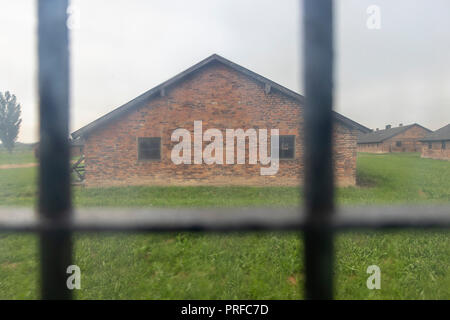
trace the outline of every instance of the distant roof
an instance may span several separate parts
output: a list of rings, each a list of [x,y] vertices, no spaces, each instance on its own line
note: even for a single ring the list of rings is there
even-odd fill
[[[365,134],[360,134],[358,137],[358,144],[371,143],[379,143],[384,141],[385,140],[395,136],[405,131],[414,126],[418,126],[430,132],[432,132],[432,131],[416,123],[414,123],[414,124],[396,127],[375,131],[370,132]]]
[[[420,141],[437,141],[450,140],[450,124],[447,125],[429,134],[423,139]]]
[[[153,88],[121,106],[108,113],[71,134],[74,139],[87,135],[101,126],[134,109],[146,103],[152,98],[161,95],[167,87],[185,78],[192,73],[212,62],[218,62],[224,64],[232,69],[244,74],[257,81],[267,85],[272,89],[274,89],[298,101],[303,102],[305,97],[268,79],[235,63],[232,62],[216,54],[214,54],[205,59],[168,80]],[[352,128],[358,129],[362,132],[370,132],[370,129],[344,116],[333,111],[335,119]]]

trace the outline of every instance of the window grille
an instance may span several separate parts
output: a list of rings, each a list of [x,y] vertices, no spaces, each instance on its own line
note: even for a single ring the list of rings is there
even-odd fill
[[[332,0],[305,0],[303,6],[304,32],[304,72],[306,101],[304,116],[305,132],[298,135],[305,137],[305,196],[304,207],[299,209],[227,209],[205,210],[183,209],[123,209],[109,210],[95,209],[72,210],[70,187],[70,154],[68,137],[69,111],[69,68],[68,33],[66,24],[67,0],[54,1],[38,0],[38,46],[40,114],[40,150],[38,216],[33,215],[31,210],[13,209],[0,209],[0,231],[17,232],[36,232],[40,235],[41,295],[42,299],[71,299],[71,292],[66,285],[66,267],[72,264],[72,242],[71,235],[73,231],[124,231],[133,232],[180,231],[303,230],[306,274],[305,296],[309,299],[331,299],[333,284],[333,234],[336,229],[359,228],[450,228],[450,206],[440,206],[335,208],[333,197],[332,143],[333,37]]]
[[[138,138],[138,159],[141,160],[160,160],[161,158],[161,138],[159,137],[152,137],[148,138]]]
[[[279,159],[294,159],[295,157],[295,135],[280,135],[279,138]]]

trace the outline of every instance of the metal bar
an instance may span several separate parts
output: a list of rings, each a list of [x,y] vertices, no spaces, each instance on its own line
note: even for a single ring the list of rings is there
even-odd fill
[[[92,208],[78,209],[74,211],[72,222],[67,224],[47,224],[39,219],[31,208],[0,208],[0,232],[32,232],[50,230],[69,230],[87,232],[105,232],[116,231],[123,232],[210,231],[236,231],[295,230],[304,229],[306,225],[305,212],[300,208],[300,216],[297,208],[268,208],[231,208],[197,209],[193,208],[165,209],[152,208],[148,209]],[[338,208],[331,218],[330,226],[335,230],[342,231],[349,229],[405,229],[409,228],[432,229],[450,229],[450,206],[418,206],[348,207]]]
[[[68,34],[66,23],[67,0],[54,1],[48,0],[38,0],[38,65],[40,130],[39,167],[39,208],[40,220],[47,225],[69,224],[70,219],[71,205],[70,182],[70,153],[68,141],[69,131],[69,67]],[[72,248],[70,231],[53,229],[40,232],[41,293],[43,299],[71,299],[71,294],[66,285],[66,269],[71,264]]]
[[[306,226],[304,234],[306,280],[305,281],[305,295],[307,299],[332,299],[333,283],[332,271],[333,267],[333,238],[331,226],[331,217],[334,209],[333,196],[332,139],[333,42],[332,23],[332,0],[303,0],[304,33],[304,75],[305,97],[304,125],[305,149],[305,192]]]

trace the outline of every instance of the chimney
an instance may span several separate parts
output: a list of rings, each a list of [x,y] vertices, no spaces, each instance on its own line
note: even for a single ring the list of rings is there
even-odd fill
[[[386,129],[390,129],[391,127],[391,125],[389,123],[387,126],[386,124]]]
[[[379,131],[379,128],[376,128],[376,131]]]
[[[399,127],[402,127],[403,125],[403,123],[401,123],[400,122]]]

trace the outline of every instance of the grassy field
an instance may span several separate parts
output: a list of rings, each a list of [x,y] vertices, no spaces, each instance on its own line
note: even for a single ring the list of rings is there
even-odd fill
[[[0,165],[14,164],[35,163],[36,159],[32,151],[32,147],[30,145],[26,145],[20,144],[14,148],[10,154],[1,144],[0,147]]]
[[[267,232],[244,234],[192,234],[188,233],[142,234],[75,234],[75,262],[82,270],[81,290],[76,291],[76,297],[82,299],[291,299],[302,298],[303,279],[302,244],[300,234]],[[343,233],[336,235],[335,288],[336,298],[343,299],[450,299],[450,236],[448,231],[418,231],[384,232],[361,231]],[[358,187],[337,189],[337,201],[342,204],[431,203],[450,203],[450,162],[422,159],[417,154],[383,155],[358,154]],[[299,190],[295,188],[187,187],[128,187],[124,188],[88,189],[79,188],[74,190],[75,206],[195,207],[204,206],[295,206],[299,204]],[[0,299],[38,298],[39,260],[37,256],[38,241],[35,235],[0,234]],[[36,168],[0,170],[0,206],[33,206],[35,199]],[[381,290],[368,290],[366,286],[366,268],[374,263],[381,268]]]

